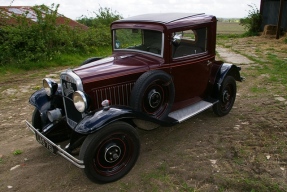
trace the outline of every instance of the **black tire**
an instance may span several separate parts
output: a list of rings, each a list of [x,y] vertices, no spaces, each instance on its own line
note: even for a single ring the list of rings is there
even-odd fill
[[[135,84],[133,88],[131,93],[130,106],[136,111],[145,113],[155,118],[163,120],[167,116],[171,110],[174,101],[175,93],[173,81],[171,76],[163,71],[157,70],[152,70],[154,71],[149,71],[141,75]]]
[[[83,62],[82,62],[80,66],[90,63],[94,61],[100,60],[102,58],[98,57],[91,57],[93,58],[89,58]]]
[[[37,129],[49,139],[54,142],[56,143],[64,141],[68,139],[69,139],[70,130],[69,129],[63,121],[63,123],[59,123],[51,132],[47,133],[42,133],[44,127],[50,123],[48,122],[43,122],[41,118],[40,112],[35,108],[32,115],[32,125]]]
[[[231,76],[227,76],[224,80],[221,86],[219,96],[219,102],[213,106],[213,110],[216,115],[220,116],[224,116],[228,114],[232,108],[235,101],[236,95],[236,83],[235,79]]]
[[[84,161],[85,169],[84,167],[84,172],[89,179],[94,182],[102,183],[106,183],[115,181],[121,178],[129,172],[132,168],[136,162],[138,158],[140,149],[140,143],[139,139],[138,134],[134,127],[124,122],[119,121],[106,126],[97,132],[87,136],[81,147],[80,152],[80,159]]]

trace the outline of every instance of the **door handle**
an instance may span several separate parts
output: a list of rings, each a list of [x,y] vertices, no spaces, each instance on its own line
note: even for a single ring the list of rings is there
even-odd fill
[[[207,62],[207,66],[208,66],[213,63],[209,60]]]

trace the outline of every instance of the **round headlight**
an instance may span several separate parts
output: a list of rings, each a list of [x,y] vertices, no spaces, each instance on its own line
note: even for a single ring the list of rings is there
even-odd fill
[[[44,78],[43,81],[43,87],[45,90],[47,95],[50,96],[54,94],[55,94],[56,90],[57,92],[58,84],[51,79],[47,78]]]
[[[44,79],[43,80],[43,86],[45,90],[47,95],[50,96],[55,94],[58,88],[58,84],[54,81],[52,79],[46,78]]]
[[[84,93],[80,91],[75,91],[77,92],[74,92],[73,96],[73,100],[75,108],[80,112],[82,113],[83,112],[87,109],[88,106],[87,99]]]

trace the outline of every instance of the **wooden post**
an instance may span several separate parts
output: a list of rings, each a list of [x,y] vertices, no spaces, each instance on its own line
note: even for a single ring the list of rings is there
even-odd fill
[[[260,14],[261,20],[260,25],[261,27],[259,28],[263,31],[264,31],[263,20],[263,14],[264,0],[261,0],[260,3]]]
[[[261,0],[260,5],[260,14],[263,15],[263,10],[264,4],[264,0]]]
[[[281,30],[281,26],[282,14],[284,4],[284,0],[280,0],[280,4],[278,18],[277,28],[276,35],[276,39],[279,39]]]

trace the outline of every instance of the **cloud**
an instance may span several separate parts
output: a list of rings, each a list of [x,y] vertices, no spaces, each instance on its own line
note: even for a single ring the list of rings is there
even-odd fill
[[[92,0],[39,0],[13,0],[9,1],[5,0],[0,0],[0,6],[9,6],[12,1],[13,1],[12,6],[32,6],[36,4],[45,4],[49,6],[53,3],[60,4],[59,13],[60,13],[70,18],[74,19],[78,18],[83,15],[88,15],[93,16],[93,12],[97,11],[101,7],[105,7],[110,8],[114,11],[116,11],[124,17],[132,16],[140,14],[150,13],[173,12],[205,13],[214,15],[218,17],[222,17],[229,18],[237,17],[239,18],[247,16],[249,8],[248,5],[255,4],[259,9],[260,0],[243,0],[239,1],[229,0],[180,0],[182,1],[174,0],[127,0],[123,1],[113,0],[100,0],[96,1]]]

